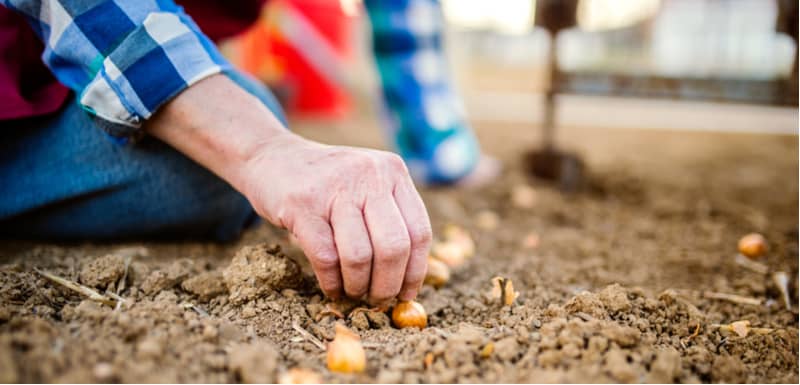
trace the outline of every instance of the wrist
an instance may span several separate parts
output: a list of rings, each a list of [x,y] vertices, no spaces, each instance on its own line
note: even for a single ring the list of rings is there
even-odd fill
[[[269,109],[260,100],[248,93],[224,75],[213,75],[189,87],[171,101],[160,108],[158,113],[147,122],[145,129],[151,134],[164,141],[221,177],[242,193],[245,188],[245,170],[252,158],[258,156],[262,148],[273,142],[296,136],[287,130]]]

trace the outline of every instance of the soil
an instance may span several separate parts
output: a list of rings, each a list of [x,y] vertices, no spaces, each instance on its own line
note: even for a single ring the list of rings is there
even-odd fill
[[[201,243],[87,244],[47,244],[13,241],[0,243],[0,382],[267,382],[318,375],[326,382],[798,382],[798,152],[797,137],[645,131],[570,129],[559,133],[561,142],[584,157],[589,177],[587,189],[570,195],[525,175],[522,154],[535,143],[524,126],[477,125],[483,147],[503,159],[506,169],[498,181],[477,190],[429,189],[422,191],[436,230],[451,222],[469,230],[477,244],[477,253],[440,288],[424,287],[418,298],[429,314],[427,329],[394,329],[386,314],[358,303],[330,304],[322,296],[303,257],[284,232],[265,224],[247,232],[238,243],[223,245]],[[367,352],[367,371],[356,375],[333,374],[325,368],[325,352],[296,330],[301,328],[323,342],[332,340],[335,322],[343,322],[360,335]],[[764,233],[770,248],[762,262],[771,273],[759,274],[736,263],[738,237],[750,232]],[[93,301],[46,280],[36,268],[105,292],[119,293],[126,301],[116,309]],[[378,135],[307,125],[304,133],[331,142],[376,145]],[[488,297],[495,275],[510,279],[520,295],[510,307]],[[786,310],[771,272],[789,272],[792,310]],[[718,325],[747,319],[753,328],[743,337]],[[755,298],[759,303],[736,303],[714,298],[712,292]]]

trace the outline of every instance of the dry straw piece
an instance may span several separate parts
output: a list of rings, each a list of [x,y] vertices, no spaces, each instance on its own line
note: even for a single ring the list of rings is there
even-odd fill
[[[124,300],[120,297],[115,295],[114,298],[101,294],[90,288],[75,282],[67,280],[52,274],[36,269],[35,271],[49,280],[81,294],[93,301],[99,302],[109,306],[114,307],[119,303],[124,302]]]
[[[751,324],[749,320],[739,320],[741,321],[736,321],[729,324],[715,324],[709,325],[713,328],[717,328],[722,335],[727,336],[735,334],[737,337],[742,338],[747,337],[750,333],[755,334],[762,335],[771,333],[774,329],[768,328],[754,328],[750,326]]]

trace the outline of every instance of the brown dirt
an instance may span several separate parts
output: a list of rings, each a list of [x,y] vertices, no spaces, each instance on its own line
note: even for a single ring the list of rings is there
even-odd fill
[[[585,156],[595,186],[588,192],[566,196],[522,174],[520,155],[531,143],[521,127],[503,126],[480,129],[485,148],[502,156],[508,168],[499,181],[478,191],[424,190],[435,229],[452,222],[467,228],[477,240],[477,254],[442,288],[425,287],[418,298],[429,313],[429,327],[422,331],[394,329],[384,313],[354,308],[360,304],[326,304],[314,283],[307,263],[283,232],[263,224],[234,245],[188,244],[147,244],[148,255],[134,256],[123,285],[125,259],[113,253],[123,245],[46,245],[8,241],[0,245],[0,382],[236,382],[276,382],[289,368],[309,368],[331,382],[793,382],[798,382],[798,316],[782,307],[780,295],[770,277],[741,268],[735,261],[737,239],[756,230],[770,240],[770,253],[760,262],[791,275],[791,298],[797,307],[798,197],[797,137],[578,130],[565,131],[563,140]],[[332,339],[335,319],[330,308],[350,314],[343,322],[358,332],[367,349],[367,371],[359,376],[328,373],[323,352],[293,329],[294,322],[324,342]],[[35,267],[104,291],[120,288],[126,303],[117,309],[91,302],[40,277]],[[520,295],[513,306],[503,306],[488,298],[492,277],[510,278]],[[773,329],[741,337],[723,334],[715,325],[748,319],[754,327]],[[737,304],[705,297],[707,290],[762,299],[762,305]],[[536,195],[521,208],[510,195],[523,184],[532,184]],[[487,210],[497,214],[498,226],[476,225]],[[341,131],[310,131],[323,139],[337,138]],[[285,254],[265,244],[281,244]]]

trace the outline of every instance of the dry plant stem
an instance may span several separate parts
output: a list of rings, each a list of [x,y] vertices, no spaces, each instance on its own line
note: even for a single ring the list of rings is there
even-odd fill
[[[689,336],[688,335],[688,339],[691,339],[699,335],[700,329],[700,324],[697,324],[693,333]]]
[[[785,272],[775,272],[772,277],[774,282],[778,288],[781,293],[782,298],[785,306],[787,310],[792,310],[792,304],[790,299],[789,290],[789,275]]]
[[[759,274],[767,274],[769,271],[769,267],[761,263],[753,261],[749,259],[741,254],[737,254],[735,261],[737,264],[749,270]]]
[[[751,333],[759,335],[765,335],[771,333],[776,329],[772,328],[749,327],[748,329]],[[732,324],[711,324],[707,326],[712,329],[721,329],[730,328]]]
[[[63,286],[86,296],[91,300],[105,304],[114,308],[118,301],[101,294],[92,289],[77,283],[65,279],[43,271],[35,269],[36,272],[53,282]]]
[[[116,294],[120,294],[125,288],[130,265],[132,261],[133,257],[132,255],[127,255],[126,257],[125,255],[124,270],[123,275],[118,283],[116,291]]]
[[[715,299],[728,301],[733,303],[750,305],[757,306],[762,304],[761,300],[756,298],[748,297],[732,294],[713,292],[704,292],[703,297],[710,299]]]
[[[327,350],[326,349],[325,345],[318,339],[312,334],[303,328],[295,321],[293,321],[292,326],[295,330],[299,333],[309,342],[313,344],[323,351]]]
[[[106,293],[105,294],[112,298],[112,299],[116,301],[116,303],[114,307],[114,310],[119,310],[124,302],[126,300],[120,296],[112,292],[106,291]]]
[[[590,315],[584,312],[577,312],[573,314],[579,318],[586,322],[592,321],[595,318]]]
[[[207,312],[202,308],[192,303],[187,302],[180,305],[186,309],[191,309],[200,315],[205,317],[209,316],[208,312]]]

